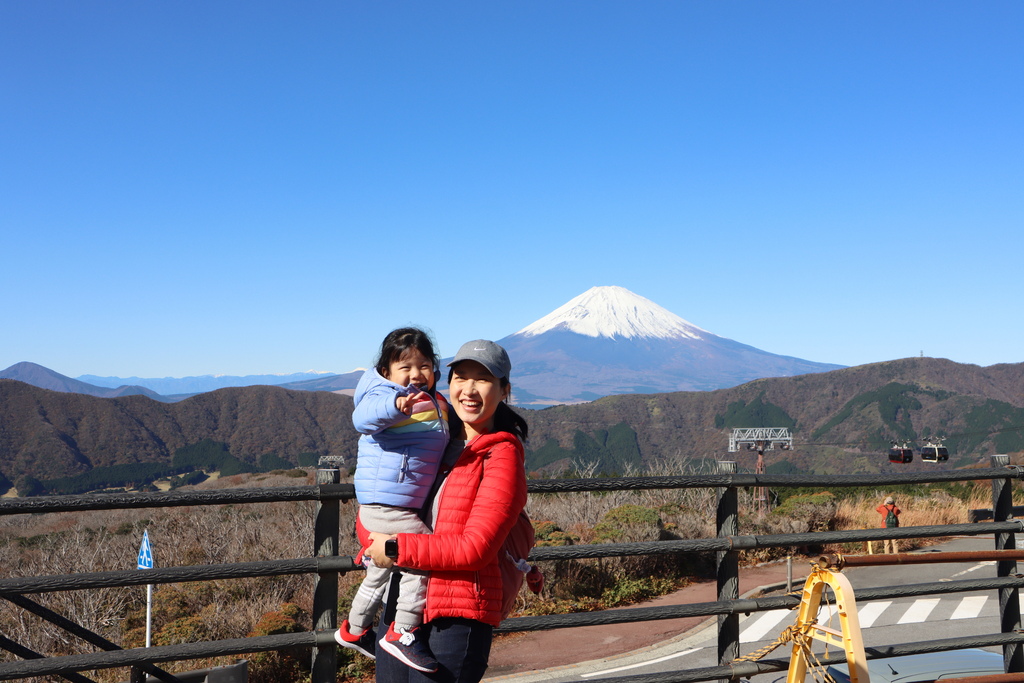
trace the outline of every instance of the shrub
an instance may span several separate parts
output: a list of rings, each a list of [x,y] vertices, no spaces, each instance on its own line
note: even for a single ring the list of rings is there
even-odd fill
[[[662,523],[657,511],[634,504],[627,504],[614,508],[605,514],[603,520],[594,528],[595,538],[598,542],[638,542],[659,540],[662,530]]]
[[[253,637],[301,632],[305,631],[298,621],[302,616],[302,610],[295,603],[284,603],[279,610],[265,613],[247,636]]]
[[[302,680],[308,675],[310,659],[306,648],[290,648],[285,650],[255,653],[250,660],[252,664],[249,679],[251,683],[269,683],[281,681],[293,681]],[[302,632],[306,630],[300,622],[305,615],[295,603],[286,603],[281,605],[279,610],[265,613],[259,620],[247,637],[253,637]]]
[[[678,581],[672,579],[651,577],[644,577],[635,579],[625,578],[620,580],[612,587],[604,591],[601,598],[602,604],[606,608],[635,603],[665,594],[677,588]]]
[[[838,506],[836,498],[831,492],[823,491],[813,494],[792,496],[772,511],[771,515],[778,517],[787,517],[795,521],[794,528],[805,526],[803,530],[795,533],[825,531],[834,528],[834,522]]]
[[[203,618],[198,613],[176,619],[168,623],[158,631],[153,634],[153,643],[159,646],[202,641],[209,639],[211,635]]]
[[[572,535],[567,533],[560,528],[552,521],[539,521],[533,520],[535,535],[536,545],[540,547],[561,546],[572,545],[576,539]]]

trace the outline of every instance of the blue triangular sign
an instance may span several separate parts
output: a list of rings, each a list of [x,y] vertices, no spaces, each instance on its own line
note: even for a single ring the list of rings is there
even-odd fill
[[[154,569],[154,562],[152,550],[148,534],[148,529],[144,533],[138,556],[138,569]]]

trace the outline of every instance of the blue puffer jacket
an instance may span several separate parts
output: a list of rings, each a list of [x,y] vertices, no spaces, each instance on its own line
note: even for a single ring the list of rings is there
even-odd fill
[[[353,425],[362,435],[359,440],[357,466],[354,481],[358,503],[363,504],[376,504],[419,509],[423,507],[436,477],[449,436],[447,424],[447,403],[440,394],[430,401],[421,401],[415,405],[413,414],[408,416],[397,409],[394,399],[408,393],[408,389],[385,379],[374,368],[366,371],[357,386],[354,396]]]

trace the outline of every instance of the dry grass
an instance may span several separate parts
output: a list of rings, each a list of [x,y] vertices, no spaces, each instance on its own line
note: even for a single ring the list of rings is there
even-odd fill
[[[143,528],[148,529],[158,567],[213,564],[308,557],[312,554],[315,504],[311,502],[261,504],[10,516],[0,518],[0,561],[10,576],[33,576],[134,569]],[[296,603],[304,616],[303,628],[309,629],[313,576],[303,575],[154,586],[154,644],[199,640],[246,637],[265,614],[279,611],[284,603]],[[144,645],[145,587],[80,591],[65,591],[29,597],[125,648]],[[95,649],[6,601],[0,601],[0,632],[34,651],[52,655],[87,652]],[[313,483],[281,475],[245,475],[202,484],[196,489],[221,488],[225,486],[280,487]],[[128,680],[126,669],[88,672],[97,681]],[[164,667],[174,672],[229,662],[186,661]],[[342,505],[341,529],[354,529],[354,505]],[[353,535],[342,532],[340,554],[353,554],[357,549]],[[349,591],[361,576],[341,576],[342,591]],[[14,656],[0,651],[0,661],[15,661]]]
[[[580,542],[587,543],[592,541],[593,528],[612,510],[628,504],[637,505],[657,510],[674,508],[685,512],[667,520],[666,529],[679,538],[690,539],[716,536],[715,517],[716,506],[715,491],[708,489],[675,489],[671,490],[656,490],[531,494],[526,509],[534,521],[547,520],[578,538]],[[642,476],[659,476],[678,475],[682,472],[694,473],[685,463],[681,466],[647,468]],[[574,463],[580,478],[593,477],[596,469],[593,464]],[[637,471],[627,471],[624,476],[640,476]]]
[[[972,509],[991,509],[991,491],[978,486],[975,493],[965,500],[953,496],[941,489],[934,489],[927,495],[904,497],[893,495],[897,505],[901,510],[900,527],[963,524],[968,522],[968,511]],[[884,518],[876,509],[890,493],[885,491],[874,491],[839,501],[835,519],[835,530],[846,530],[880,528]],[[899,542],[899,551],[906,551],[940,542],[941,539],[904,539]],[[827,552],[867,552],[867,543],[825,546]],[[874,542],[874,551],[879,552],[882,542]]]

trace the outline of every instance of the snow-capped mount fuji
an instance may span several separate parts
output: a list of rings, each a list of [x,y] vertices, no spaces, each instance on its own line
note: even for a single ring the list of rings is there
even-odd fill
[[[786,376],[833,370],[843,366],[773,354],[708,332],[649,300],[620,286],[594,287],[516,333],[498,341],[508,352],[513,364],[514,400],[520,404],[536,406],[586,401],[613,394],[709,390],[731,387],[759,378]]]
[[[709,333],[647,299],[619,286],[600,286],[594,287],[571,300],[551,313],[519,331],[515,335],[534,336],[551,331],[568,331],[591,337],[626,338],[685,338],[698,340]]]

